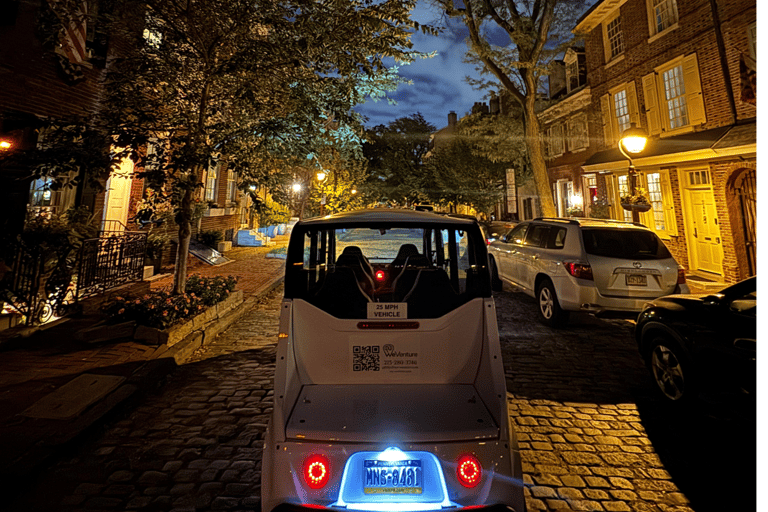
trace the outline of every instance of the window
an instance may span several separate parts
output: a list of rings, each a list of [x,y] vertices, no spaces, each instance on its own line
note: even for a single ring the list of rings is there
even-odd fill
[[[558,123],[559,124],[552,125],[547,131],[548,140],[547,149],[547,156],[551,158],[562,155],[565,151],[565,143],[563,129],[563,125]]]
[[[506,242],[513,243],[518,245],[522,245],[527,229],[528,231],[529,224],[521,224],[516,227],[507,235]]]
[[[566,63],[566,71],[567,89],[569,93],[577,88],[579,85],[578,60],[574,60],[571,62]]]
[[[48,177],[44,177],[32,181],[29,206],[34,207],[47,207],[53,205],[53,196],[54,192],[51,190],[54,180]]]
[[[674,202],[670,180],[669,171],[665,169],[654,172],[650,172],[645,175],[645,186],[652,209],[645,213],[641,213],[641,222],[649,227],[657,233],[660,237],[665,238],[677,235],[677,231]]]
[[[206,174],[205,187],[205,200],[210,201],[216,201],[217,199],[216,194],[218,173],[219,171],[219,164],[210,165]]]
[[[756,59],[757,43],[757,30],[756,23],[752,23],[747,29],[747,33],[749,41],[750,47],[749,45],[750,56],[754,59]]]
[[[566,52],[564,58],[565,67],[567,92],[570,93],[582,85],[584,85],[585,79],[583,68],[583,63],[580,64],[580,57],[584,59],[584,50],[579,48],[569,48]]]
[[[651,36],[661,33],[675,25],[678,20],[676,0],[650,0],[648,5],[649,9],[649,27]]]
[[[669,119],[669,124],[672,129],[679,128],[688,124],[688,118],[684,83],[682,75],[682,65],[664,71],[662,75],[663,79],[665,97]]]
[[[710,184],[710,176],[708,170],[701,170],[697,171],[692,171],[688,173],[690,185],[706,185]]]
[[[663,200],[660,177],[659,173],[650,173],[647,177],[648,192],[649,200],[652,206],[655,230],[665,231],[666,229],[663,206]]]
[[[231,202],[237,202],[237,172],[228,170],[227,175],[227,200]]]
[[[568,121],[568,149],[571,151],[579,150],[588,147],[589,143],[587,128],[586,114],[580,114],[573,117]]]
[[[686,56],[677,58],[657,68],[654,73],[643,76],[643,91],[645,99],[646,117],[650,134],[668,135],[692,131],[693,127],[707,122],[702,94],[696,53]]]
[[[549,227],[542,225],[532,225],[525,239],[525,245],[532,247],[543,247],[548,237]]]
[[[618,177],[618,186],[619,198],[631,195],[630,190],[629,179],[629,175],[622,175]],[[630,211],[620,208],[620,212],[623,216],[623,220],[628,222],[632,222],[632,214]]]
[[[622,134],[630,125],[630,117],[626,89],[619,91],[613,96],[613,103],[614,113],[617,121],[618,129],[618,134]]]
[[[606,55],[606,62],[609,62],[623,53],[624,49],[623,36],[620,18],[618,10],[615,17],[604,24],[604,35]]]
[[[630,125],[633,121],[638,126],[640,126],[640,120],[635,81],[625,83],[611,89],[608,94],[601,97],[601,107],[603,126],[604,141],[606,146],[615,146],[622,134]]]

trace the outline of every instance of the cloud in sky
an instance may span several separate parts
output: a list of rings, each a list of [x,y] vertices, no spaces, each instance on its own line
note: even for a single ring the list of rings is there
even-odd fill
[[[429,59],[420,59],[399,69],[400,74],[412,81],[413,85],[401,85],[389,96],[398,102],[395,106],[381,100],[377,102],[369,101],[355,109],[367,118],[366,125],[370,127],[381,124],[386,124],[399,118],[409,116],[418,112],[437,129],[447,126],[447,114],[453,110],[461,117],[469,112],[475,102],[484,101],[485,92],[473,89],[464,79],[468,75],[477,78],[478,74],[473,65],[463,62],[467,49],[466,43],[467,31],[460,21],[442,19],[423,2],[419,2],[413,17],[420,23],[435,25],[449,25],[439,36],[432,36],[420,33],[414,34],[412,40],[415,50],[427,53],[436,51],[436,56]]]

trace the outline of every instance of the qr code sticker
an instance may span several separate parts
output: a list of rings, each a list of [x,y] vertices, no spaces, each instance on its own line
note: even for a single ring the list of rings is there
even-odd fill
[[[353,371],[380,371],[380,346],[353,346]]]

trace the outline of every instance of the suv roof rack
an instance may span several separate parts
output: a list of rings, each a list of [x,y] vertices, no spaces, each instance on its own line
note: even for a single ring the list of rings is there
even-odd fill
[[[558,222],[579,225],[584,221],[611,224],[632,225],[642,227],[648,227],[639,222],[634,222],[611,219],[601,219],[588,217],[584,217],[577,219],[573,218],[543,217],[538,217],[531,220],[536,221],[541,221]]]
[[[538,217],[531,220],[536,221],[550,221],[574,224],[578,225],[579,223],[577,220],[565,218],[540,217]]]

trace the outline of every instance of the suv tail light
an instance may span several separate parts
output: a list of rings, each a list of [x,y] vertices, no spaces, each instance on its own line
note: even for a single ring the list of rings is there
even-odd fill
[[[303,476],[308,486],[313,489],[319,489],[325,486],[329,480],[330,474],[330,464],[327,458],[318,454],[314,454],[305,459],[303,466]]]
[[[677,283],[678,285],[687,283],[686,282],[685,269],[679,266],[678,270],[678,274]]]
[[[563,264],[568,273],[574,277],[582,279],[590,280],[594,280],[592,270],[590,265],[576,262],[570,262],[564,261]]]
[[[476,487],[480,482],[482,474],[482,468],[478,459],[472,455],[468,454],[460,457],[457,463],[457,477],[459,481],[464,487],[471,488]]]

